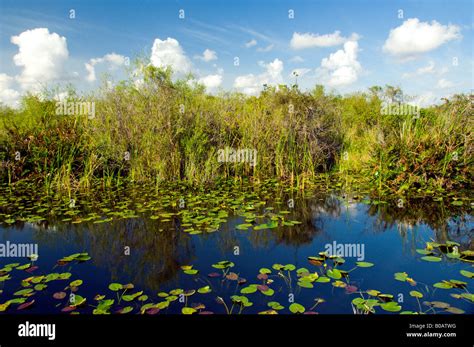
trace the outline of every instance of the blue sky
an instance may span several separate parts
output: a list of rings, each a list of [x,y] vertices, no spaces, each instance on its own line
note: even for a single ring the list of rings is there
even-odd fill
[[[213,93],[222,90],[237,90],[250,94],[258,93],[262,84],[294,83],[293,71],[297,69],[299,85],[305,90],[321,83],[329,90],[346,93],[365,89],[373,85],[396,84],[421,103],[430,103],[457,92],[468,92],[473,88],[473,14],[472,1],[260,1],[104,1],[44,1],[0,0],[0,101],[12,105],[23,92],[39,90],[38,85],[63,85],[70,83],[84,91],[96,88],[103,78],[114,81],[124,77],[124,64],[138,56],[149,58],[157,66],[172,65],[178,76],[190,72]],[[75,11],[75,19],[70,19],[71,9]],[[180,9],[184,10],[184,19],[179,18]],[[294,10],[294,18],[289,18],[289,10]],[[238,56],[239,66],[234,64]]]

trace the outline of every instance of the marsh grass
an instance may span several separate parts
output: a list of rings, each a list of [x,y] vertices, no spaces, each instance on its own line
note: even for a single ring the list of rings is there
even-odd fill
[[[419,117],[381,114],[381,102],[393,96],[392,87],[373,89],[369,92],[342,96],[325,93],[321,86],[316,86],[312,91],[302,92],[295,86],[266,87],[258,96],[247,96],[237,93],[206,94],[204,87],[193,82],[192,76],[175,80],[170,69],[163,70],[148,66],[142,69],[140,75],[121,82],[112,88],[104,86],[86,99],[69,90],[68,101],[95,101],[97,115],[92,119],[81,115],[71,116],[56,115],[54,97],[24,96],[20,110],[1,107],[0,135],[2,168],[0,173],[3,180],[11,184],[26,179],[35,181],[47,193],[90,189],[98,180],[103,187],[118,186],[128,181],[139,182],[183,181],[198,185],[215,182],[219,178],[240,180],[247,178],[257,181],[272,177],[301,188],[323,175],[334,175],[347,185],[366,185],[381,191],[403,193],[411,189],[442,190],[468,187],[472,179],[472,106],[467,95],[458,95],[439,106],[423,109]],[[255,149],[258,154],[257,166],[246,163],[220,163],[217,159],[218,150],[226,147]]]

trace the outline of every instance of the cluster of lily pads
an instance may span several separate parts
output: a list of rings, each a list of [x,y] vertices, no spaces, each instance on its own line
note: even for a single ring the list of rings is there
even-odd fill
[[[107,194],[101,194],[97,191],[91,195],[80,193],[70,197],[42,195],[29,186],[2,189],[0,196],[0,222],[8,226],[23,222],[36,223],[67,223],[74,224],[87,223],[96,224],[109,223],[115,220],[135,218],[148,218],[158,223],[157,231],[177,230],[192,234],[217,231],[221,225],[227,221],[229,215],[237,215],[245,218],[245,223],[238,225],[236,229],[243,230],[254,228],[255,230],[300,224],[300,222],[285,218],[289,211],[283,210],[277,213],[273,212],[273,207],[267,206],[268,201],[276,205],[285,206],[287,202],[282,198],[283,194],[291,196],[294,189],[281,186],[276,180],[267,180],[263,182],[244,185],[226,181],[209,189],[189,187],[183,183],[165,184],[158,186],[146,186],[115,189]]]
[[[252,307],[251,313],[268,314],[290,313],[299,314],[318,314],[318,307],[328,300],[317,295],[319,286],[331,285],[336,290],[343,290],[345,294],[358,296],[351,303],[354,314],[368,314],[380,312],[399,312],[403,314],[420,314],[444,312],[458,314],[465,311],[440,301],[424,301],[422,306],[420,300],[431,293],[426,285],[416,281],[403,272],[395,273],[395,280],[407,283],[413,287],[409,294],[418,303],[419,311],[403,311],[400,303],[395,300],[393,295],[373,289],[363,290],[357,287],[350,279],[351,274],[358,269],[371,268],[375,264],[364,261],[356,262],[352,268],[344,269],[346,261],[343,257],[321,252],[317,255],[308,257],[308,266],[298,268],[292,264],[280,264],[276,263],[269,267],[260,268],[253,278],[245,278],[236,269],[234,261],[224,260],[212,264],[213,272],[203,273],[192,265],[181,265],[183,276],[189,276],[192,288],[177,288],[152,294],[136,289],[132,283],[110,283],[107,290],[90,298],[80,295],[84,281],[80,279],[72,279],[73,275],[68,271],[37,274],[39,269],[34,260],[26,264],[14,263],[6,265],[0,270],[0,284],[3,289],[3,284],[25,274],[11,294],[0,291],[0,312],[20,310],[34,310],[37,296],[50,296],[59,312],[74,314],[152,314],[165,313],[200,314],[240,314]],[[473,303],[474,295],[468,292],[468,282],[457,280],[446,280],[433,285],[434,289],[454,290],[451,297]],[[92,259],[87,253],[77,253],[59,259],[54,267],[63,267],[67,265],[69,270],[74,266]],[[474,272],[461,269],[460,274],[469,279],[474,279]],[[300,302],[303,297],[314,297],[313,301],[309,303]],[[300,295],[302,291],[311,291],[314,295]],[[1,298],[9,295],[13,297],[2,302]],[[292,298],[278,301],[277,297]],[[49,290],[60,286],[60,291]]]
[[[432,262],[441,262],[444,257],[455,260],[461,260],[459,261],[474,263],[474,251],[470,250],[459,251],[460,244],[456,242],[452,241],[448,241],[444,243],[430,242],[426,242],[426,245],[424,249],[417,249],[416,252],[422,255],[421,259],[425,261]]]

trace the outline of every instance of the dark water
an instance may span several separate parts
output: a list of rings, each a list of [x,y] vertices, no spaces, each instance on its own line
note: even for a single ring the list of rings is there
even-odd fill
[[[226,313],[224,306],[216,302],[216,296],[223,297],[230,309],[231,297],[249,284],[263,284],[257,277],[261,267],[272,269],[273,281],[268,285],[275,293],[269,297],[257,292],[246,295],[253,305],[244,309],[242,313],[257,313],[269,309],[267,302],[277,301],[285,308],[279,313],[289,313],[288,308],[292,301],[300,303],[309,311],[318,297],[326,300],[312,310],[321,314],[340,313],[353,314],[352,300],[361,295],[356,292],[374,289],[386,294],[392,294],[404,311],[421,311],[417,299],[408,295],[411,290],[422,292],[421,309],[426,312],[429,308],[422,301],[441,301],[470,314],[474,313],[474,303],[454,297],[450,294],[472,292],[473,280],[460,274],[460,270],[474,271],[472,262],[451,259],[443,255],[440,262],[423,261],[415,249],[424,249],[427,242],[433,241],[443,244],[447,241],[457,242],[459,251],[473,249],[473,219],[465,210],[448,208],[440,203],[416,201],[402,208],[390,203],[376,204],[330,194],[319,194],[308,198],[297,198],[293,209],[270,202],[266,207],[275,205],[275,210],[289,210],[288,220],[299,220],[302,224],[258,230],[237,230],[235,226],[244,223],[244,217],[231,214],[216,232],[191,235],[181,230],[179,217],[164,223],[149,218],[149,214],[145,213],[136,218],[119,219],[100,224],[86,222],[75,224],[64,222],[36,223],[22,222],[0,227],[0,243],[37,243],[39,256],[35,264],[39,268],[31,273],[15,270],[10,271],[12,278],[0,283],[0,304],[12,298],[12,293],[21,289],[20,280],[30,276],[67,271],[73,273],[69,280],[48,282],[46,289],[37,292],[30,298],[36,301],[29,309],[18,311],[13,304],[5,313],[59,313],[67,304],[67,299],[57,300],[52,298],[53,293],[60,291],[70,294],[69,283],[77,278],[84,281],[75,293],[87,298],[86,304],[75,310],[82,313],[92,313],[95,296],[99,293],[115,299],[111,312],[125,306],[133,306],[135,314],[143,304],[164,301],[156,294],[178,288],[188,290],[210,285],[212,292],[207,294],[196,293],[187,298],[187,306],[202,302],[207,312]],[[345,263],[337,267],[351,271],[349,279],[342,279],[350,288],[338,288],[329,283],[314,283],[314,288],[302,288],[297,285],[296,271],[292,271],[292,280],[290,286],[271,268],[273,264],[294,264],[296,269],[304,267],[311,272],[324,271],[324,266],[316,266],[308,263],[308,257],[315,256],[333,242],[340,244],[355,244],[364,249],[362,260],[375,264],[367,268],[356,267],[357,258],[352,254],[344,254]],[[133,301],[119,304],[115,293],[107,288],[111,282],[133,283],[135,288],[128,293],[143,291],[149,298],[143,302]],[[223,260],[232,261],[235,265],[231,270],[248,282],[240,285],[236,281],[207,277],[210,272],[222,272],[211,265]],[[57,259],[79,252],[87,252],[92,259],[84,262],[57,266]],[[433,287],[434,283],[454,279],[467,282],[467,288],[438,289]],[[416,286],[393,279],[396,272],[405,272],[416,281]],[[179,313],[185,304],[175,300],[163,313]],[[12,262],[29,263],[28,258],[0,258],[0,268]],[[201,272],[195,276],[183,274],[182,265],[192,265]],[[377,308],[375,313],[390,313]],[[131,254],[124,254],[128,246]]]

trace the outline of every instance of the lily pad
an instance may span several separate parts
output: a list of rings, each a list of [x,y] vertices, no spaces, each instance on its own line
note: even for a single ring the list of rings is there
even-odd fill
[[[374,264],[369,262],[356,262],[356,265],[359,267],[365,268],[374,266]]]
[[[439,262],[443,259],[441,257],[431,256],[425,256],[420,258],[422,259],[422,260],[430,262]]]
[[[305,312],[305,307],[302,305],[297,303],[293,303],[289,306],[289,310],[293,313],[295,314],[300,313],[300,314]]]

